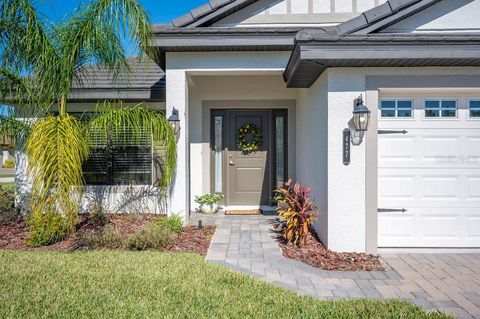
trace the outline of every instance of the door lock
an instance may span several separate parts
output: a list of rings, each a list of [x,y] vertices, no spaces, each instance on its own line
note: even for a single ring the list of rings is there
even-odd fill
[[[234,166],[236,164],[231,160],[230,159],[229,164],[230,166]]]

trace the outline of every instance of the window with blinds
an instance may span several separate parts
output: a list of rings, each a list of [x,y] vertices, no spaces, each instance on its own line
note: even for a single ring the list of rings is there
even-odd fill
[[[85,163],[83,168],[85,181],[87,185],[152,185],[152,138],[150,133],[143,129],[139,139],[134,139],[132,131],[127,130],[124,134],[120,134],[121,140],[116,142],[112,137],[101,133],[94,133],[92,137],[92,145],[89,157]]]

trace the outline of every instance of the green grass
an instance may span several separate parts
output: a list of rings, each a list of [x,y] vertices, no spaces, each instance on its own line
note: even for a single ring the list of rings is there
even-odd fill
[[[15,177],[15,174],[11,173],[13,174],[1,174],[0,172],[0,178],[6,178]]]
[[[74,318],[78,317],[99,318],[447,318],[437,313],[428,315],[419,308],[405,302],[393,301],[387,303],[368,301],[330,302],[299,296],[294,293],[242,274],[236,273],[219,266],[208,264],[200,256],[189,254],[169,254],[154,252],[119,252],[33,253],[0,251],[0,318]]]

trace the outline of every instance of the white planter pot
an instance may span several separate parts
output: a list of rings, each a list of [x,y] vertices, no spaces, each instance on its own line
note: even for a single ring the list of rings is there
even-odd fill
[[[218,211],[218,204],[204,204],[200,206],[200,211],[204,214],[213,215],[211,214],[216,214]]]

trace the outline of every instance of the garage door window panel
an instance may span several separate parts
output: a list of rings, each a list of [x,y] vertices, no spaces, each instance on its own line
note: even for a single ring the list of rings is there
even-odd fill
[[[399,100],[393,99],[391,100],[382,100],[380,105],[381,113],[382,118],[413,118],[413,100]]]
[[[425,101],[425,118],[457,118],[457,100],[439,100],[429,99]]]
[[[480,119],[480,99],[476,100],[470,100],[469,103],[469,118],[476,119]]]

